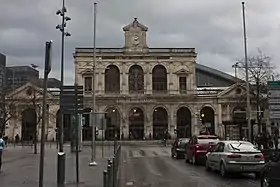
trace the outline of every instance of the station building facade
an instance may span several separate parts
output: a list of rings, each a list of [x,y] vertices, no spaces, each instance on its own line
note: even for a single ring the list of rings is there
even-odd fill
[[[223,121],[229,121],[233,116],[235,110],[245,111],[245,90],[243,85],[234,77],[222,72],[197,63],[197,54],[194,48],[150,48],[147,44],[147,34],[148,28],[135,19],[134,21],[123,28],[125,44],[123,48],[96,48],[96,60],[94,68],[93,65],[93,48],[76,48],[74,55],[76,82],[80,85],[84,85],[85,112],[84,137],[91,136],[86,133],[91,134],[89,122],[89,114],[92,110],[93,101],[92,97],[93,83],[94,85],[96,100],[96,112],[106,112],[110,118],[106,132],[105,137],[109,138],[114,134],[113,129],[116,129],[116,133],[119,138],[137,139],[161,139],[165,131],[168,130],[172,137],[189,137],[194,134],[197,134],[203,131],[207,131],[212,134],[224,135]],[[93,73],[92,69],[95,68],[95,78],[92,77]]]

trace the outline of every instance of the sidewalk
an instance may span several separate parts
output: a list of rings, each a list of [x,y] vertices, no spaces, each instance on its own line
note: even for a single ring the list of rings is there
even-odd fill
[[[0,176],[0,187],[38,187],[39,165],[39,160],[40,154],[34,155],[32,147],[15,147],[15,148],[11,146],[6,149],[3,155],[3,170]],[[102,158],[101,149],[100,147],[97,147],[96,160],[98,165],[94,167],[89,167],[90,158],[91,152],[90,147],[83,147],[83,149],[80,153],[80,182],[79,187],[101,187],[103,179],[102,180],[103,171],[107,165],[107,159],[113,155],[113,148],[108,146],[104,148],[104,158]],[[56,173],[57,167],[56,163],[57,159],[57,151],[54,145],[52,148],[46,147],[44,175],[44,187],[52,187],[56,186]],[[76,186],[75,159],[75,153],[70,153],[69,147],[65,146],[66,158],[66,187]],[[38,145],[38,151],[40,148]]]

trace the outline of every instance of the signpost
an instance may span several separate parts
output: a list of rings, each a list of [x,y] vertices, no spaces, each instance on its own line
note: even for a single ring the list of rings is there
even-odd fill
[[[271,124],[274,124],[272,128],[277,128],[278,130],[280,123],[280,81],[268,81],[268,94],[269,116],[269,120]]]
[[[81,135],[81,122],[80,118],[81,118],[79,114],[83,114],[83,86],[79,86],[76,84],[73,86],[63,86],[63,91],[61,99],[61,108],[62,116],[65,114],[70,114],[71,116],[71,130],[72,134],[71,139],[71,151],[75,150],[76,154],[76,182],[79,183],[79,152],[81,148],[78,144],[81,144],[80,139],[81,141],[80,133]]]

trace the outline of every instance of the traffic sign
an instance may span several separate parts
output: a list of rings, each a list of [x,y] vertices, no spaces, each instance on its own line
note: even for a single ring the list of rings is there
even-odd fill
[[[268,99],[269,117],[270,121],[280,120],[280,81],[269,81],[267,82],[268,86]]]
[[[280,89],[280,81],[268,81],[267,84],[268,84],[268,88],[273,88],[271,89],[275,88],[278,89],[276,88]]]
[[[77,111],[78,113],[82,113],[83,111],[83,86],[63,86],[63,91],[60,98],[61,100],[61,104],[62,104],[61,108],[64,114],[65,113],[75,113],[75,108],[77,104]]]

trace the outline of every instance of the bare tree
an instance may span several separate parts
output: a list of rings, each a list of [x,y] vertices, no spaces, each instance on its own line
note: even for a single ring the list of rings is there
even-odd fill
[[[275,70],[276,70],[276,66],[271,62],[272,58],[264,53],[259,49],[258,48],[258,52],[256,55],[248,57],[248,67],[250,86],[250,91],[254,93],[255,97],[254,99],[256,103],[257,115],[257,122],[259,131],[259,133],[262,127],[262,121],[263,115],[264,114],[259,111],[264,111],[265,108],[267,108],[267,96],[266,98],[267,90],[267,81],[276,79],[280,76],[279,75]],[[242,70],[241,72],[244,77],[245,73],[245,64],[244,60],[239,60],[238,63],[242,64]]]
[[[17,114],[16,109],[16,103],[14,99],[9,97],[8,98],[9,91],[4,89],[0,91],[0,127],[0,131],[1,135],[4,135],[5,133],[6,126],[8,125],[8,121],[12,118],[16,117]]]
[[[26,93],[29,97],[30,101],[30,105],[31,109],[33,109],[36,113],[36,120],[34,125],[33,123],[33,140],[34,150],[34,154],[37,154],[38,134],[38,125],[40,122],[42,118],[41,106],[41,102],[42,102],[40,97],[41,95],[42,94],[35,89],[31,87],[29,87],[26,92]]]

